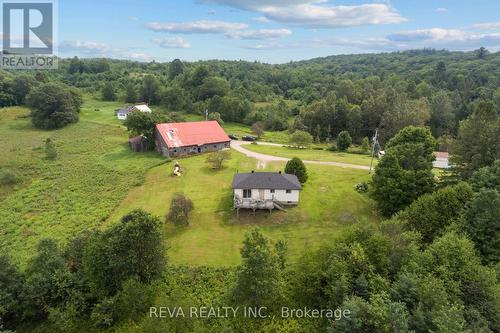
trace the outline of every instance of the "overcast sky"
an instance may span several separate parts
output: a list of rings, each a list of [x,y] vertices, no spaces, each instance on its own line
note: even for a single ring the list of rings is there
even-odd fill
[[[434,1],[430,0],[396,1],[376,1],[348,0],[338,1],[316,0],[185,0],[179,1],[163,0],[117,0],[105,1],[89,0],[83,1],[59,0],[59,54],[63,56],[98,57],[102,56],[127,59],[167,61],[177,58],[185,60],[216,59],[244,60],[280,63],[336,54],[383,52],[427,47],[457,50],[471,50],[483,46],[493,51],[500,50],[500,0],[474,0]]]

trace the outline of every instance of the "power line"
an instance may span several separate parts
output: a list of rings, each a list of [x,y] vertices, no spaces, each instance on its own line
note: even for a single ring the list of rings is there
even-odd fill
[[[369,174],[371,174],[373,162],[375,149],[375,146],[378,145],[377,137],[378,135],[378,129],[376,129],[375,136],[373,138],[373,142],[371,154],[371,158]]]

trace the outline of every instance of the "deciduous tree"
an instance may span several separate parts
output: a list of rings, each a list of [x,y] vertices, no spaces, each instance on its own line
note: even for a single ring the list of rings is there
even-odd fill
[[[27,103],[31,109],[32,124],[36,127],[46,129],[54,129],[63,127],[71,123],[76,123],[79,119],[79,113],[80,107],[83,101],[80,92],[74,88],[65,85],[60,83],[46,83],[38,86],[31,90],[27,97]]]

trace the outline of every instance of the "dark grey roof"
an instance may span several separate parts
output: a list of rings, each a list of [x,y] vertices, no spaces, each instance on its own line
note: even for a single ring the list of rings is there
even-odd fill
[[[131,112],[134,108],[134,106],[126,106],[122,108],[117,111],[117,113],[123,113],[127,114]]]
[[[234,176],[233,180],[232,189],[280,189],[299,190],[301,189],[301,185],[298,179],[295,175],[289,174],[280,173],[272,172],[257,172],[253,173],[239,173]]]

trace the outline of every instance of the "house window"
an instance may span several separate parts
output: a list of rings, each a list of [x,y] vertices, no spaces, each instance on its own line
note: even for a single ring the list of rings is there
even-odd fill
[[[215,148],[217,148],[217,145],[212,146]]]
[[[252,196],[252,190],[250,189],[244,189],[243,192],[243,198],[251,198]]]
[[[272,194],[276,193],[275,192],[275,189],[271,189],[270,192]]]
[[[290,194],[292,191],[288,189],[286,191],[287,194]]]

